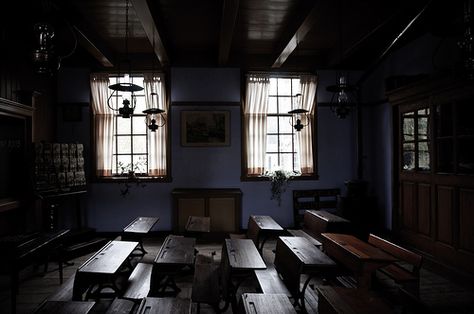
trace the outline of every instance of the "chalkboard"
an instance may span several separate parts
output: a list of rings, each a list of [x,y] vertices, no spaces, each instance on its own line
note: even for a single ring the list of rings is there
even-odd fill
[[[27,120],[23,118],[14,116],[0,114],[0,199],[5,198],[16,198],[20,197],[25,187],[30,186],[28,179],[28,166],[26,156],[26,142]]]

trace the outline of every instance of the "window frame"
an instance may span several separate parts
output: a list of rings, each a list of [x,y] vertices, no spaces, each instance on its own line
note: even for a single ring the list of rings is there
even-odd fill
[[[91,145],[90,154],[91,158],[90,177],[92,178],[91,182],[102,183],[107,183],[114,182],[118,183],[125,182],[130,182],[131,179],[126,175],[113,174],[110,176],[98,176],[96,173],[97,166],[95,157],[96,149],[96,142],[94,136],[94,130],[95,126],[94,119],[94,114],[92,110],[90,110],[90,141]],[[160,182],[167,183],[172,182],[171,169],[171,145],[170,141],[171,137],[171,110],[168,110],[166,124],[167,124],[166,145],[166,175],[162,176],[151,176],[141,173],[135,176],[142,182]],[[169,101],[170,90],[169,88],[168,75],[163,73],[167,101]],[[148,72],[145,71],[141,72],[130,73],[132,77],[141,77]],[[148,133],[146,133],[146,149],[147,163],[146,168],[148,172]],[[114,113],[114,122],[116,128],[117,126],[117,119],[120,119],[119,115]],[[118,73],[109,73],[109,78],[118,77]],[[142,113],[136,114],[135,112],[132,117],[135,116],[139,116],[145,119],[145,115]],[[114,131],[114,137],[115,145],[117,145],[117,133]],[[113,155],[114,159],[116,154],[114,150]],[[131,128],[133,128],[133,122],[131,122]],[[143,153],[133,155],[144,155]],[[128,156],[132,154],[124,154]],[[92,101],[92,94],[91,96],[91,103]],[[131,144],[133,146],[133,139]],[[132,133],[132,139],[133,137],[133,131]]]
[[[316,102],[314,109],[314,115],[312,118],[312,132],[313,166],[314,172],[311,174],[303,174],[292,176],[288,179],[294,181],[319,180],[318,163],[318,154],[317,147],[318,149],[317,140],[318,136],[317,132],[318,126],[318,107]],[[247,131],[245,127],[244,107],[241,104],[241,177],[241,181],[269,181],[271,178],[263,174],[259,175],[249,175],[247,172],[247,146],[245,140],[245,135]],[[309,73],[293,73],[289,74],[270,74],[269,78],[300,78],[300,76]],[[241,84],[242,102],[244,101],[246,93],[246,75],[242,75]],[[267,114],[267,116],[271,115],[276,116],[275,114]],[[288,114],[288,118],[292,116]],[[294,98],[290,95],[291,98]]]

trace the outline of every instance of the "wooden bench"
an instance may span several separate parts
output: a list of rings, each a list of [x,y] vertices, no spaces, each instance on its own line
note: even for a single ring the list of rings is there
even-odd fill
[[[318,311],[320,314],[347,313],[358,313],[362,314],[369,313],[390,313],[392,310],[387,303],[380,298],[368,292],[357,289],[327,286],[320,286],[317,288],[318,294]]]
[[[219,290],[219,278],[218,267],[214,264],[213,257],[199,254],[196,256],[195,263],[194,277],[193,279],[191,300],[197,303],[197,313],[200,313],[200,303],[205,303],[211,305],[217,313],[219,310],[220,295]]]
[[[254,270],[260,289],[264,294],[284,294],[291,298],[292,296],[290,292],[287,288],[283,281],[274,267],[268,267],[267,269],[261,270]]]
[[[404,289],[417,297],[419,293],[419,289],[420,271],[423,259],[422,256],[406,249],[373,234],[370,234],[368,241],[371,245],[375,246],[396,258],[406,266],[398,262],[392,263],[387,266],[380,268],[379,271],[386,275],[397,283],[401,284]]]
[[[340,189],[336,188],[332,188],[328,189],[299,190],[293,190],[293,200],[294,220],[294,224],[295,228],[302,228],[303,218],[304,212],[307,210],[319,210],[326,209],[335,212],[337,209],[338,195],[340,195]]]
[[[150,282],[153,265],[144,263],[138,263],[131,274],[127,282],[127,287],[123,295],[123,298],[129,300],[136,302],[140,302],[144,298],[148,296],[150,289]]]
[[[73,290],[74,281],[75,277],[74,273],[70,278],[57,289],[52,295],[48,296],[47,300],[52,301],[68,301],[72,300]]]
[[[36,309],[34,313],[57,314],[85,314],[89,313],[95,304],[95,302],[75,301],[51,301],[47,300],[41,304],[39,308]]]

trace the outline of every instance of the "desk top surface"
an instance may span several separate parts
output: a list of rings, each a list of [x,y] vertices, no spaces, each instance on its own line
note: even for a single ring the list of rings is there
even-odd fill
[[[177,314],[191,313],[191,303],[190,299],[170,298],[171,297],[165,298],[146,297],[143,300],[136,314],[161,313],[166,314],[170,313]]]
[[[256,247],[254,243],[251,239],[225,239],[225,244],[229,261],[229,265],[234,269],[244,269],[248,270],[257,269],[266,269],[266,266]]]
[[[284,294],[271,294],[249,293],[244,293],[242,296],[243,306],[244,304],[245,313],[285,313],[296,313],[296,312],[288,297]]]
[[[195,238],[186,237],[171,235],[167,236],[160,249],[154,261],[157,264],[182,265],[190,265],[194,264],[194,248],[196,240]]]
[[[190,216],[189,215],[187,223],[185,227],[185,230],[189,232],[206,232],[206,233],[210,232],[210,217]]]
[[[83,264],[78,269],[79,272],[90,273],[115,274],[133,251],[137,246],[139,242],[121,241],[110,241]]]
[[[273,231],[282,231],[284,230],[273,218],[269,216],[256,215],[252,215],[249,217],[254,220],[260,230]]]
[[[325,299],[331,306],[335,310],[339,313],[390,313],[392,310],[387,303],[380,298],[375,296],[369,292],[358,289],[340,287],[326,286],[318,286],[319,297]]]
[[[327,244],[331,243],[344,250],[348,252],[353,256],[361,260],[369,260],[387,262],[393,262],[397,260],[395,257],[386,253],[380,249],[355,237],[355,236],[346,234],[328,233],[322,233],[323,245],[326,249]]]
[[[293,253],[305,266],[330,267],[334,267],[336,266],[335,262],[324,253],[311,243],[308,239],[302,237],[280,236],[279,240],[290,249]]]
[[[154,225],[158,222],[159,218],[157,217],[138,217],[122,230],[125,232],[134,233],[148,233]]]
[[[60,314],[87,314],[91,310],[95,303],[96,302],[72,301],[46,301],[39,309],[34,312],[37,313]]]
[[[326,221],[326,222],[337,223],[350,223],[350,221],[346,219],[328,212],[323,210],[307,210],[307,212],[311,213],[311,214],[316,216]]]

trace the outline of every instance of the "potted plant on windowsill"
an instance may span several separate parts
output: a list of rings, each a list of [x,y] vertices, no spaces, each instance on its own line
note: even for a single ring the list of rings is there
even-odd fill
[[[280,169],[272,171],[266,171],[265,176],[269,178],[271,182],[271,200],[277,200],[279,207],[281,204],[281,199],[282,195],[286,190],[289,184],[289,179],[298,173],[294,171],[292,172]]]
[[[132,188],[132,183],[135,183],[137,187],[138,186],[144,187],[146,184],[141,182],[140,178],[137,176],[136,171],[140,170],[140,169],[143,164],[144,163],[140,161],[136,163],[125,164],[119,161],[118,165],[121,171],[119,175],[127,179],[123,182],[123,188],[120,189],[120,194],[122,197],[126,197],[130,192],[131,186]]]

